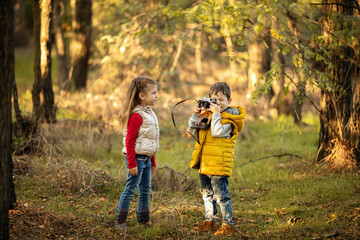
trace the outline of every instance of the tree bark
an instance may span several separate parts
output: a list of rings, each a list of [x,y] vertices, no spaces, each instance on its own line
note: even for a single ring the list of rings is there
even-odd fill
[[[41,19],[40,0],[33,0],[33,21],[34,27],[33,25],[34,45],[34,82],[32,90],[32,96],[33,108],[32,117],[34,124],[32,132],[37,132],[40,119],[41,119],[41,114],[42,112],[40,106],[41,106],[40,95],[42,87],[41,78],[41,69],[40,62],[41,56],[40,41]]]
[[[333,81],[337,86],[341,86],[343,90],[330,92],[324,87],[321,91],[321,112],[324,117],[320,120],[321,126],[319,136],[319,147],[317,160],[327,159],[331,158],[333,160],[341,161],[348,165],[355,164],[360,167],[360,87],[359,83],[360,79],[358,69],[351,63],[351,59],[356,60],[354,51],[349,47],[345,47],[335,52],[331,60],[334,65],[333,69],[325,67],[325,71],[333,77]],[[355,1],[347,1],[343,0],[337,1],[328,1],[324,0],[324,11],[328,13],[333,13],[346,15],[350,16],[354,14],[354,8],[347,6],[355,6]],[[327,43],[331,43],[330,37],[335,25],[330,19],[326,19],[323,23],[323,34],[325,38],[329,39]],[[342,159],[339,159],[339,152],[336,152],[339,146],[343,146],[344,152],[348,154]],[[343,21],[341,29],[351,29],[358,26],[352,26],[349,22]]]
[[[248,80],[248,88],[247,97],[250,98],[256,87],[256,84],[260,77],[264,75],[271,67],[271,62],[270,49],[267,48],[263,42],[266,42],[270,47],[270,40],[267,31],[261,32],[258,37],[254,32],[250,31],[249,36],[249,42],[247,46],[248,48],[249,57]],[[271,92],[271,96],[267,96],[270,98],[273,96]]]
[[[29,39],[28,33],[26,27],[26,4],[25,0],[16,0],[15,7],[15,26],[14,45],[17,47],[26,47],[28,44],[30,37]]]
[[[71,0],[71,4],[73,12],[73,19],[72,23],[73,35],[70,48],[71,58],[71,71],[70,69],[71,82],[74,82],[76,90],[79,90],[86,87],[88,64],[90,53],[91,40],[92,26],[92,19],[91,21],[92,13],[92,4],[91,0]]]
[[[226,18],[222,18],[220,25],[220,31],[223,36],[224,39],[226,44],[228,59],[229,57],[229,63],[231,75],[232,78],[235,79],[237,75],[236,73],[236,69],[235,54],[232,41],[231,36],[229,29],[228,24],[226,21]]]
[[[279,76],[277,81],[273,84],[273,88],[274,94],[270,102],[271,106],[277,109],[278,113],[282,113],[289,114],[290,112],[288,109],[290,108],[288,102],[289,101],[283,101],[284,98],[289,96],[284,96],[284,84],[285,72],[284,68],[285,62],[284,57],[281,51],[281,47],[277,39],[273,38],[271,38],[271,44],[272,60],[274,64],[278,64],[280,66],[279,69]],[[279,28],[275,19],[272,19],[272,27],[276,29],[278,29]]]
[[[303,97],[303,93],[305,93],[306,83],[306,79],[301,72],[298,72],[298,76],[297,91],[293,93],[293,109],[292,113],[294,120],[294,122],[300,126],[301,126],[302,120],[302,113]],[[296,49],[300,52],[302,52],[301,43],[301,33],[298,31],[297,26],[297,18],[293,16],[293,14],[289,11],[287,11],[288,26],[296,37],[298,39],[297,40],[294,45]],[[303,57],[302,60],[304,61]]]
[[[41,33],[40,37],[41,57],[40,65],[41,64],[42,91],[44,99],[43,103],[44,109],[44,116],[47,122],[51,123],[56,121],[56,107],[54,101],[54,95],[52,87],[51,64],[52,35],[52,24],[53,0],[41,0]]]
[[[0,129],[1,133],[0,140],[0,239],[8,239],[9,233],[9,219],[8,215],[9,205],[11,204],[10,197],[10,183],[9,179],[12,178],[10,165],[11,157],[12,131],[11,102],[14,79],[14,0],[4,0],[0,2],[0,31],[1,35],[0,42],[0,69],[1,67],[0,76]]]
[[[33,5],[34,31],[34,83],[32,91],[33,109],[33,119],[34,123],[33,132],[37,132],[39,123],[43,116],[45,117],[46,121],[51,123],[56,121],[56,107],[54,103],[54,96],[52,87],[51,70],[51,48],[52,42],[51,35],[52,14],[53,0],[34,0]],[[41,91],[43,95],[42,100],[40,97]]]
[[[304,99],[303,94],[304,92],[305,94],[306,85],[303,79],[303,78],[302,74],[298,74],[298,78],[299,78],[297,86],[298,86],[297,91],[297,93],[294,93],[293,102],[294,108],[292,112],[293,114],[294,122],[300,126],[301,126],[302,122],[302,108]]]
[[[55,48],[57,53],[58,67],[58,77],[59,89],[68,92],[70,91],[71,85],[69,79],[69,67],[67,58],[66,53],[66,45],[62,28],[62,16],[63,14],[64,6],[61,0],[54,0],[54,13],[53,15],[54,19],[53,23],[54,21],[53,28],[54,26],[55,44]]]

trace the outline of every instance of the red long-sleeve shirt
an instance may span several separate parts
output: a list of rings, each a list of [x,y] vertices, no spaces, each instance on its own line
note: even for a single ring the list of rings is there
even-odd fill
[[[127,134],[125,142],[126,148],[127,157],[128,165],[128,169],[132,168],[137,167],[137,163],[135,157],[136,153],[135,152],[135,144],[139,129],[142,123],[142,118],[140,114],[136,113],[132,113],[129,118],[127,129]],[[156,166],[155,157],[154,155],[151,159],[151,164],[152,166]]]

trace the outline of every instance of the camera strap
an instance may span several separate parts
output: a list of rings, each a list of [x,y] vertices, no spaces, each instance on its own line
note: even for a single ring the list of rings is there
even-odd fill
[[[187,130],[183,129],[179,129],[176,125],[175,121],[174,112],[175,107],[184,102],[190,100],[196,100],[194,101],[199,102],[195,99],[193,98],[190,98],[182,100],[175,104],[173,108],[171,113],[173,124],[176,129],[180,131],[185,132],[189,134],[200,144],[199,139]]]

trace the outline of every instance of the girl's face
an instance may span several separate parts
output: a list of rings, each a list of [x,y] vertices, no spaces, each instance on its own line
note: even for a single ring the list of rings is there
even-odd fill
[[[141,105],[144,106],[154,106],[157,99],[157,85],[148,84],[144,91],[139,94],[139,98],[141,99],[142,103]]]
[[[210,97],[216,100],[216,104],[220,107],[220,112],[223,112],[226,108],[227,110],[228,105],[231,103],[232,99],[230,98],[228,99],[226,95],[225,96],[222,92],[218,92],[218,93],[210,95]]]

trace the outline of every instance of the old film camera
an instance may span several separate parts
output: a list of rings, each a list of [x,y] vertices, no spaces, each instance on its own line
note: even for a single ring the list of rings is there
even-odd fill
[[[191,128],[200,129],[206,129],[208,128],[210,124],[211,116],[210,107],[211,103],[215,103],[216,105],[216,100],[212,98],[206,97],[202,97],[197,101],[198,103],[198,105],[201,110],[200,119],[199,121],[193,121],[190,126]]]
[[[215,103],[216,105],[216,100],[212,98],[206,97],[202,97],[198,100],[198,104],[199,108],[203,109],[201,110],[206,109],[206,111],[210,111],[209,110],[211,103]]]

